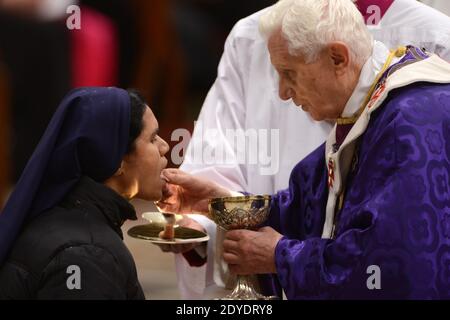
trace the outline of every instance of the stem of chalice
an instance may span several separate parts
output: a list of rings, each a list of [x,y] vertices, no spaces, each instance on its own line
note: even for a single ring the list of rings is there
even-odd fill
[[[226,230],[239,229],[255,229],[267,220],[269,214],[270,202],[271,197],[267,195],[257,195],[253,196],[233,197],[218,198],[212,199],[209,204],[209,208],[210,216],[218,225]],[[225,300],[269,300],[278,299],[278,297],[271,296],[269,297],[264,296],[257,292],[249,276],[242,275],[238,275],[236,285],[232,292],[222,299]]]

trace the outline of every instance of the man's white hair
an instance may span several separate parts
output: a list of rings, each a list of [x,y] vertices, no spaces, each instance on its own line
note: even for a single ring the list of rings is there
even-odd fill
[[[317,60],[319,54],[328,43],[335,41],[341,41],[349,47],[351,56],[358,65],[363,65],[372,52],[373,39],[366,26],[363,17],[356,7],[352,0],[280,0],[275,4],[260,18],[259,26],[261,34],[268,39],[274,32],[281,30],[283,36],[288,44],[289,53],[294,56],[302,56],[306,63],[311,63]]]

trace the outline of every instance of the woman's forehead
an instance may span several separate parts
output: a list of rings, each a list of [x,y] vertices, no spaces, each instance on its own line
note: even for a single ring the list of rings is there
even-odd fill
[[[148,105],[147,105],[144,112],[143,119],[144,129],[150,131],[154,131],[157,127],[158,129],[158,122],[151,109]]]

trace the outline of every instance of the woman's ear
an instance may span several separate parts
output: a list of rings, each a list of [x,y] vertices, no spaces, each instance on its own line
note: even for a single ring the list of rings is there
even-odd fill
[[[129,182],[126,175],[127,170],[126,169],[126,163],[123,159],[120,165],[120,166],[113,175],[104,181],[103,183],[110,188],[115,191],[122,196],[127,199],[131,199],[133,195],[131,194],[128,186]]]
[[[120,167],[117,170],[114,174],[113,176],[116,177],[120,176],[124,174],[124,166],[125,168],[124,160],[122,160],[121,163]]]

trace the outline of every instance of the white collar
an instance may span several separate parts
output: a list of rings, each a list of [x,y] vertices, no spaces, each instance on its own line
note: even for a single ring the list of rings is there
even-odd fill
[[[344,110],[341,117],[350,117],[354,115],[359,109],[361,105],[364,101],[369,90],[385,63],[390,53],[387,47],[382,43],[378,41],[374,41],[372,54],[362,67],[358,82],[345,106]],[[393,59],[392,64],[397,62],[399,58]]]

